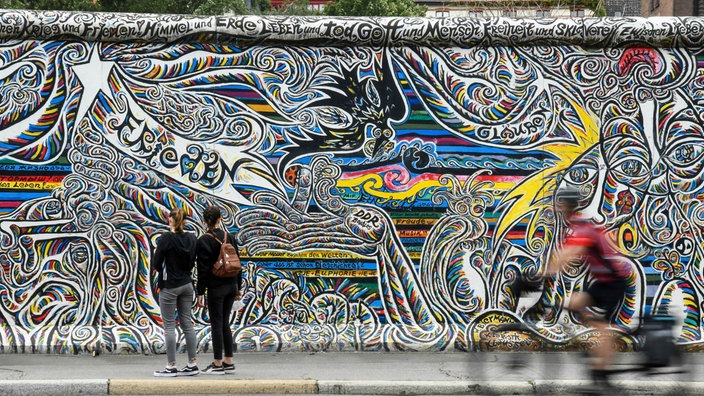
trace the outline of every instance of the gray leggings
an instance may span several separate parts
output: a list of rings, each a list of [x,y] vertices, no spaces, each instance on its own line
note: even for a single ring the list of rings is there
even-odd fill
[[[178,311],[180,327],[185,337],[189,361],[196,360],[196,335],[193,327],[192,312],[192,307],[194,299],[194,291],[192,285],[189,283],[179,287],[167,289],[161,289],[159,297],[159,303],[164,327],[168,364],[176,364],[176,337],[175,314]]]

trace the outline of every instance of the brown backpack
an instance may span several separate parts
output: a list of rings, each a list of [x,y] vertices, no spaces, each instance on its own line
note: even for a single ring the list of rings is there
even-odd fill
[[[212,273],[217,277],[222,277],[226,278],[233,277],[239,274],[242,270],[241,264],[236,247],[229,243],[227,233],[225,233],[225,238],[221,242],[213,232],[208,233],[221,244],[219,255],[213,266]]]

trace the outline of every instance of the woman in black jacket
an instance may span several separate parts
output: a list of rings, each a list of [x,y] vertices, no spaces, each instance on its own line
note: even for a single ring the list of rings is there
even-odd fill
[[[170,231],[160,236],[150,264],[152,270],[158,272],[159,302],[164,329],[167,357],[167,365],[164,369],[154,372],[154,376],[167,377],[186,375],[197,375],[199,371],[196,362],[197,341],[193,326],[192,313],[194,295],[192,283],[192,271],[195,264],[196,252],[196,238],[194,234],[184,231],[185,221],[185,213],[181,208],[170,211],[169,222]],[[180,327],[185,337],[189,361],[186,367],[180,370],[176,369],[176,341],[175,318],[177,310]]]
[[[237,246],[234,236],[217,227],[221,219],[221,213],[219,207],[209,206],[204,211],[203,216],[207,232],[198,238],[196,251],[198,275],[197,288],[197,305],[202,307],[204,303],[204,295],[207,290],[207,305],[211,327],[211,333],[214,358],[213,362],[202,371],[206,374],[223,374],[227,372],[234,372],[235,368],[233,360],[233,338],[230,326],[230,315],[234,302],[241,297],[242,274],[240,273],[234,277],[224,278],[213,275],[212,270],[214,264],[219,257],[221,244],[226,237],[233,246]]]

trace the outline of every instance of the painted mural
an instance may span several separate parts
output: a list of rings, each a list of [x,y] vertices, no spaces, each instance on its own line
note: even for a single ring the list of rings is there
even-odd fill
[[[595,342],[594,334],[561,306],[590,280],[579,265],[544,281],[542,292],[531,300],[515,293],[516,278],[536,279],[566,230],[553,210],[554,192],[571,185],[588,195],[582,209],[609,230],[609,237],[633,269],[628,293],[614,322],[625,350],[639,342],[632,334],[643,314],[666,307],[679,316],[678,342],[696,350],[703,344],[704,261],[704,19],[495,20],[386,18],[205,17],[2,11],[0,23],[0,351],[77,353],[90,351],[156,353],[165,350],[156,291],[148,263],[171,207],[183,207],[189,215],[188,232],[203,233],[202,210],[210,204],[223,207],[225,226],[235,234],[246,267],[244,305],[231,320],[239,351],[583,349]],[[209,350],[208,313],[197,309],[196,318],[201,351]],[[501,332],[499,324],[526,322],[529,330]]]

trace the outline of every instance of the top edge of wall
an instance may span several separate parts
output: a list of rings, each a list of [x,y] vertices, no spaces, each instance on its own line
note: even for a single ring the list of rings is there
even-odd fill
[[[205,42],[213,44],[274,43],[305,45],[408,46],[450,46],[454,47],[495,46],[538,46],[571,45],[599,48],[639,45],[668,48],[704,46],[704,17],[659,17],[651,18],[633,17],[562,19],[462,18],[378,17],[220,16],[206,16],[14,10],[0,10],[0,39],[45,40],[74,40],[116,42],[146,42],[161,43],[184,42]]]

